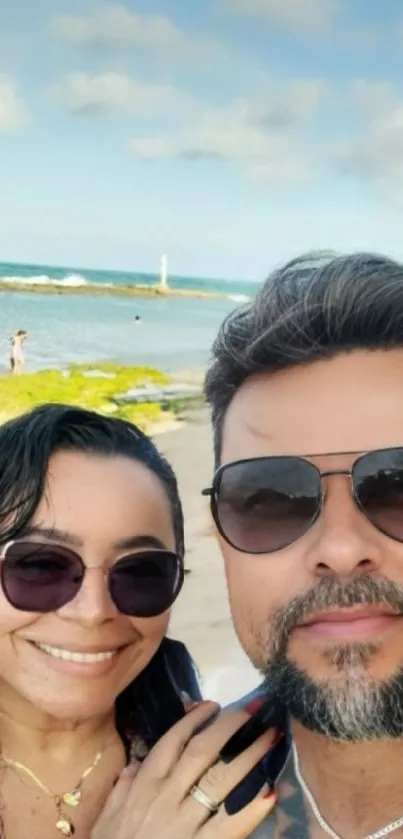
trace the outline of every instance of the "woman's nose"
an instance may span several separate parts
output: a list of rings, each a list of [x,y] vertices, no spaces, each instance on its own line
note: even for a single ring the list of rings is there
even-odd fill
[[[118,613],[117,609],[111,598],[108,583],[108,575],[103,567],[87,567],[84,576],[81,587],[74,599],[62,607],[59,611],[64,617],[68,617],[86,626],[91,626],[102,623],[107,620],[115,618]]]

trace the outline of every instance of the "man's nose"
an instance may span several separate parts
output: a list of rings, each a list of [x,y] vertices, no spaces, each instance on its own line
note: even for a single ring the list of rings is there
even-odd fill
[[[332,475],[323,478],[324,500],[322,512],[312,531],[308,559],[311,570],[317,575],[326,576],[333,574],[342,577],[377,571],[382,561],[381,539],[386,537],[381,536],[356,505],[352,494],[351,479],[349,475]]]
[[[59,613],[62,617],[74,620],[82,625],[89,626],[94,626],[116,617],[118,611],[110,596],[107,573],[103,567],[87,567],[80,589],[74,599],[60,609]]]

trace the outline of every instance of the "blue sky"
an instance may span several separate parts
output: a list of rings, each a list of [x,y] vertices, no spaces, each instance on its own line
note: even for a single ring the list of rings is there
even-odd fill
[[[172,273],[259,280],[277,263],[313,248],[372,249],[403,258],[403,7],[399,0],[233,0],[129,0],[122,4],[69,0],[0,0],[0,187],[1,191],[0,260],[135,270],[158,270],[161,252],[167,252]]]

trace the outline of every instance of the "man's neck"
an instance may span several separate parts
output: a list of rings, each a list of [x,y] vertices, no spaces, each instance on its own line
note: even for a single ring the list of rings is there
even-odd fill
[[[378,830],[393,821],[403,816],[403,738],[398,740],[380,740],[374,743],[352,744],[337,743],[313,733],[294,722],[291,726],[293,739],[298,752],[301,773],[314,798],[323,817],[339,835],[360,838]],[[397,837],[403,836],[403,829],[393,835]],[[310,809],[306,803],[308,814]]]

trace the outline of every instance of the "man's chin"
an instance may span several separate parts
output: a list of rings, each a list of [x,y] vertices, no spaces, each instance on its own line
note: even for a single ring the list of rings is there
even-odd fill
[[[332,666],[333,674],[329,673],[327,678],[314,678],[287,658],[270,664],[266,672],[268,700],[278,705],[280,701],[287,714],[309,730],[340,742],[366,742],[389,738],[397,738],[403,736],[403,667],[387,680],[376,680],[365,667],[362,660],[351,659],[348,663],[344,657],[344,667],[340,667],[341,659]]]

